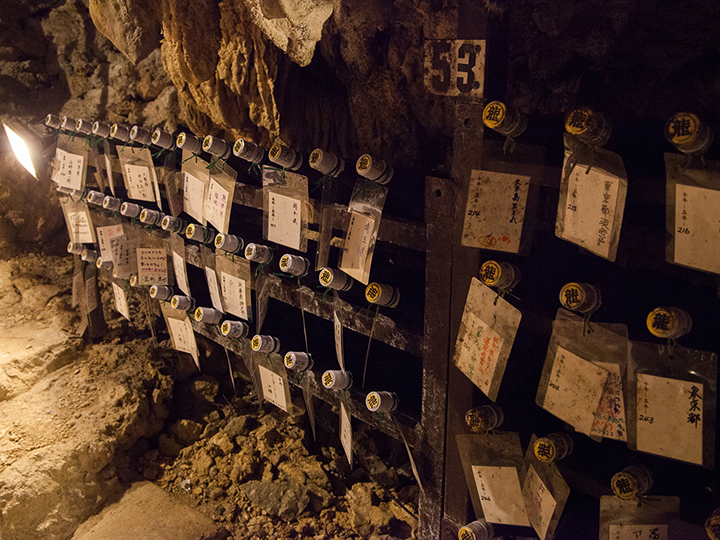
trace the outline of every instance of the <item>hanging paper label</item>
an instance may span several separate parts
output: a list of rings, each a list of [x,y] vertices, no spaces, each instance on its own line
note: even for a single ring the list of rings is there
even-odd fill
[[[522,493],[528,520],[540,538],[540,540],[544,540],[551,520],[557,504],[547,488],[531,464],[529,465],[527,474],[523,485],[523,489]]]
[[[75,307],[79,305],[81,301],[82,297],[84,293],[84,275],[82,271],[76,271],[73,276],[72,290],[71,307]]]
[[[110,239],[111,256],[113,263],[113,270],[117,277],[125,277],[135,271],[137,267],[136,241],[128,239],[125,235]]]
[[[115,283],[113,283],[113,290],[116,310],[124,317],[129,320],[130,320],[129,310],[126,296],[124,290],[119,286]]]
[[[112,195],[115,196],[115,188],[112,169],[112,163],[109,154],[109,146],[107,151],[105,152],[104,156],[106,172],[108,182]]]
[[[112,260],[112,252],[111,243],[113,239],[120,237],[124,235],[123,224],[109,226],[99,227],[96,230],[100,253],[103,260]]]
[[[674,239],[674,262],[714,273],[720,274],[720,259],[716,255],[720,250],[720,220],[717,215],[720,207],[720,191],[700,188],[695,186],[676,184],[675,224]]]
[[[55,162],[55,167],[53,173],[52,178],[59,186],[69,188],[75,190],[79,190],[83,187],[82,183],[85,164],[84,162],[85,158],[81,155],[72,154],[58,148],[56,151]]]
[[[138,274],[138,281],[139,285],[151,285],[155,284],[162,285],[168,285],[167,255],[164,248],[137,248]]]
[[[183,177],[177,172],[171,172],[165,176],[165,181],[166,191],[170,214],[176,217],[183,211],[183,202],[178,185],[179,178]]]
[[[703,419],[703,403],[704,389],[702,383],[684,381],[637,373],[637,450],[702,465]]]
[[[155,196],[153,190],[153,177],[148,166],[140,165],[132,165],[126,163],[124,167],[125,177],[128,189],[128,196],[132,199],[147,201],[155,201]]]
[[[368,256],[368,249],[370,244],[371,234],[374,224],[374,218],[358,212],[351,211],[351,215],[343,250],[340,268],[350,276],[367,285],[369,272],[365,270],[371,265],[372,258]]]
[[[260,332],[266,316],[269,298],[269,289],[267,275],[261,272],[258,276],[256,280],[256,332]]]
[[[99,298],[97,280],[97,278],[94,267],[89,275],[86,273],[85,285],[86,297],[86,304],[87,312],[90,313],[99,307]]]
[[[70,235],[75,243],[93,243],[94,240],[91,228],[91,222],[87,211],[81,210],[82,211],[71,212],[67,212],[67,221],[71,228]]]
[[[352,434],[351,418],[344,404],[341,400],[340,407],[340,439],[350,466],[352,469],[353,463]]]
[[[284,246],[299,250],[300,246],[302,225],[301,220],[301,201],[297,199],[278,194],[271,191],[269,195],[268,222],[268,240],[275,242]]]
[[[173,264],[176,282],[177,285],[186,295],[190,296],[190,291],[187,279],[185,264],[184,259],[173,250]]]
[[[619,180],[615,177],[595,168],[591,169],[589,174],[585,174],[585,168],[578,166],[573,170],[568,181],[568,186],[565,213],[561,238],[574,243],[604,258],[608,258],[610,251],[610,240],[614,226],[616,206],[619,186]]]
[[[227,273],[221,271],[220,276],[222,296],[223,303],[227,312],[246,320],[248,319],[245,284],[245,280]]]
[[[484,516],[487,522],[523,526],[530,526],[523,501],[523,495],[516,467],[472,466],[473,473]]]
[[[262,365],[258,365],[263,398],[279,408],[287,412],[287,405],[285,397],[285,390],[284,381],[282,377]]]
[[[191,216],[204,226],[207,222],[204,213],[206,183],[187,172],[184,172],[184,188],[183,192],[184,208],[185,212]]]
[[[478,170],[472,170],[464,223],[462,245],[499,251],[516,253],[519,251],[525,211],[530,182],[530,177]]]
[[[343,328],[336,310],[333,313],[334,324],[334,328],[335,346],[336,354],[340,367],[344,371],[345,369],[344,357],[343,344]]]
[[[229,213],[232,207],[232,201],[229,201],[229,192],[218,182],[212,177],[209,184],[207,198],[205,203],[204,214],[206,219],[211,224],[219,231],[225,234],[228,232]]]
[[[461,343],[455,362],[456,366],[479,388],[486,394],[489,393],[503,341],[499,334],[472,312],[468,311],[463,321],[466,329],[465,336]]]
[[[595,413],[598,408],[605,383],[608,377],[608,372],[598,367],[567,350],[558,346],[555,356],[548,386],[543,405],[544,409],[575,427],[578,432],[589,434],[595,419]]]
[[[609,540],[668,540],[668,525],[664,524],[609,524]]]
[[[183,319],[177,319],[170,317],[166,317],[169,327],[173,344],[173,348],[181,352],[185,352],[191,354],[199,370],[200,368],[196,341],[190,320],[186,317]]]
[[[212,303],[214,308],[222,312],[225,311],[223,307],[221,296],[218,285],[217,278],[215,270],[209,267],[205,267],[205,272],[207,280]]]
[[[625,408],[621,374],[619,365],[614,363],[598,362],[593,362],[596,366],[607,371],[608,375],[603,391],[599,406],[595,413],[595,417],[590,434],[623,441],[627,440]]]

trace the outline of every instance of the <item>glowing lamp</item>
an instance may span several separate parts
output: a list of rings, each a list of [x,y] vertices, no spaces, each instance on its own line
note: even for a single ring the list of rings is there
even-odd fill
[[[44,125],[32,126],[26,126],[16,121],[9,120],[3,122],[4,129],[12,150],[16,158],[20,163],[35,179],[39,180],[47,174],[48,154],[53,150],[49,147],[54,145],[54,136]]]

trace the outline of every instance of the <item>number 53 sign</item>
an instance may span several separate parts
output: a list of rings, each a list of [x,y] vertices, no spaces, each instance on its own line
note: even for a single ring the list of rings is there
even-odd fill
[[[424,44],[424,66],[425,86],[431,93],[450,96],[463,96],[476,98],[483,97],[485,53],[485,40],[427,40]]]

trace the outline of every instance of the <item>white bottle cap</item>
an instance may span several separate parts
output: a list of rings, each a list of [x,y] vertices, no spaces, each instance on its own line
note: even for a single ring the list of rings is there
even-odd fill
[[[82,119],[77,119],[75,126],[75,131],[80,133],[84,135],[90,135],[92,132],[92,123],[86,120]]]
[[[249,326],[245,323],[240,321],[227,320],[222,323],[221,328],[221,332],[223,336],[235,338],[243,338],[247,336],[249,330]]]
[[[234,155],[253,163],[261,163],[264,156],[264,150],[256,144],[250,141],[240,138],[236,140],[236,141],[233,147],[233,151]]]
[[[101,137],[106,138],[110,136],[111,126],[97,121],[93,123],[92,130],[92,134]]]
[[[172,287],[161,285],[154,284],[150,288],[149,295],[150,293],[151,298],[159,300],[166,301],[173,297],[174,293]]]
[[[351,388],[353,381],[352,375],[350,372],[339,370],[328,370],[323,373],[322,380],[323,386],[328,389],[341,390]]]
[[[171,308],[178,310],[187,311],[191,310],[194,304],[194,300],[190,297],[182,295],[174,295],[171,299]]]
[[[67,248],[67,252],[73,254],[77,255],[81,255],[84,249],[84,248],[83,244],[79,243],[77,243],[69,242]]]
[[[142,207],[134,203],[127,202],[123,202],[120,208],[120,212],[123,216],[131,218],[137,218],[142,210]]]
[[[279,261],[279,266],[281,271],[285,272],[297,277],[302,277],[307,275],[310,265],[309,259],[291,254],[284,254]]]
[[[244,241],[242,238],[229,234],[217,233],[214,243],[216,248],[232,253],[240,253],[244,248]]]
[[[279,143],[275,143],[270,149],[268,155],[269,159],[281,167],[293,171],[297,170],[302,166],[303,160],[303,156],[291,148],[284,146]]]
[[[203,141],[202,145],[202,149],[207,152],[215,156],[225,157],[229,152],[229,144],[224,140],[220,138],[207,135]]]
[[[379,184],[384,185],[390,182],[394,173],[393,167],[389,166],[383,159],[375,158],[369,154],[364,154],[356,161],[356,171],[359,175]]]
[[[365,402],[369,411],[376,412],[391,412],[397,409],[398,401],[396,394],[385,391],[374,391],[367,394]]]
[[[145,145],[149,145],[152,141],[152,135],[150,130],[138,125],[134,125],[130,131],[130,139],[135,142]]]
[[[309,160],[310,167],[324,174],[335,178],[344,171],[345,163],[343,159],[339,158],[334,154],[323,150],[317,147],[310,155]]]
[[[124,142],[128,142],[130,139],[130,129],[126,126],[115,123],[111,127],[110,136],[119,141]]]
[[[272,250],[266,246],[258,244],[250,243],[245,247],[245,257],[249,260],[261,264],[267,264],[272,260],[273,254]]]
[[[158,128],[153,131],[151,138],[152,143],[167,150],[171,150],[175,148],[175,141],[173,136],[169,133],[165,132]]]
[[[89,249],[84,249],[81,253],[81,258],[82,260],[87,262],[94,263],[97,259],[99,257],[99,253],[97,251]]]
[[[120,207],[121,207],[122,203],[121,199],[110,196],[106,196],[103,201],[102,205],[104,209],[112,211],[119,211]]]
[[[111,270],[113,267],[113,262],[110,260],[105,260],[101,257],[98,257],[95,262],[96,266],[96,268],[104,270]]]
[[[87,201],[92,204],[99,206],[102,206],[105,195],[99,191],[91,190],[87,194]]]
[[[48,127],[55,129],[60,129],[62,121],[62,119],[58,116],[52,114],[48,114],[45,119],[45,125]]]
[[[61,118],[61,122],[60,129],[69,131],[73,131],[75,129],[76,125],[76,119],[66,116],[62,116]]]
[[[276,338],[271,336],[265,335],[254,335],[251,341],[251,347],[253,351],[257,352],[268,353],[272,353],[278,351],[280,347],[280,341]]]
[[[196,321],[208,324],[215,324],[219,323],[222,318],[223,314],[222,312],[213,308],[203,307],[197,307],[194,313],[194,317]]]
[[[186,132],[182,132],[177,136],[176,143],[177,147],[188,151],[192,153],[198,154],[202,149],[202,142],[199,138],[192,134]]]
[[[184,221],[180,218],[169,215],[165,215],[162,219],[161,224],[162,229],[168,231],[177,233],[182,231],[185,227]]]
[[[311,354],[303,352],[291,351],[284,356],[284,363],[287,368],[299,371],[304,371],[312,368],[314,362]]]

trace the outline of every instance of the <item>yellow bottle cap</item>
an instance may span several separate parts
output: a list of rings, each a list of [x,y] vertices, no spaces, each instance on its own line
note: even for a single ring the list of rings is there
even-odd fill
[[[327,268],[322,268],[324,269],[320,272],[319,279],[320,283],[325,286],[327,286],[331,283],[333,276],[333,274],[331,270]]]
[[[594,114],[592,110],[587,107],[579,107],[568,114],[564,124],[567,132],[574,135],[581,135],[587,131],[590,125],[590,121]]]
[[[705,525],[706,532],[708,536],[711,540],[720,540],[720,515],[716,511],[706,520]]]
[[[476,540],[476,536],[474,532],[470,529],[468,527],[464,526],[459,529],[458,534],[458,540]]]
[[[638,485],[635,476],[622,471],[614,475],[611,481],[611,486],[614,494],[620,498],[626,500],[631,500],[637,497]]]
[[[257,351],[260,349],[262,341],[260,335],[256,335],[252,338],[251,343],[251,347],[253,351]]]
[[[186,229],[186,237],[191,237],[194,235],[194,231],[195,227],[193,223],[189,224],[188,225]]]
[[[699,136],[701,121],[695,114],[687,112],[682,112],[673,115],[666,125],[666,137],[674,144],[686,144],[692,142]]]
[[[203,316],[203,310],[201,307],[197,307],[194,313],[194,317],[196,321],[200,322],[202,320]]]
[[[221,332],[223,335],[227,335],[229,333],[230,329],[230,325],[226,320],[221,326]]]
[[[507,110],[505,104],[499,101],[493,101],[487,104],[483,112],[483,121],[486,126],[493,129],[501,125],[506,118]]]
[[[534,445],[533,450],[535,456],[540,462],[550,463],[554,462],[557,456],[557,450],[554,440],[543,437],[537,440]]]
[[[371,303],[373,303],[381,296],[382,292],[382,288],[380,284],[374,282],[369,284],[365,292],[366,300]]]
[[[585,290],[581,285],[575,282],[571,282],[563,286],[560,292],[560,301],[563,306],[571,310],[576,308],[583,304],[586,298]]]
[[[481,267],[480,272],[480,276],[482,281],[485,285],[492,286],[499,282],[501,278],[502,274],[502,270],[501,266],[498,262],[491,260],[484,262]]]
[[[288,254],[286,254],[280,259],[279,264],[279,266],[281,270],[285,271],[287,270],[289,266],[290,258]]]
[[[330,388],[328,387],[332,387],[334,379],[333,374],[329,371],[325,371],[323,375],[322,381],[324,386]]]
[[[282,147],[279,143],[274,143],[269,151],[269,157],[272,159],[277,158],[280,153],[282,149]]]
[[[648,329],[654,336],[662,338],[674,338],[679,337],[683,333],[680,328],[681,322],[678,316],[680,312],[673,309],[660,307],[652,311],[648,316],[646,320],[646,324]]]
[[[366,405],[368,409],[372,411],[377,409],[380,403],[379,398],[376,392],[370,392],[366,397]]]
[[[171,305],[173,308],[177,308],[178,306],[179,301],[176,295],[171,300]]]

